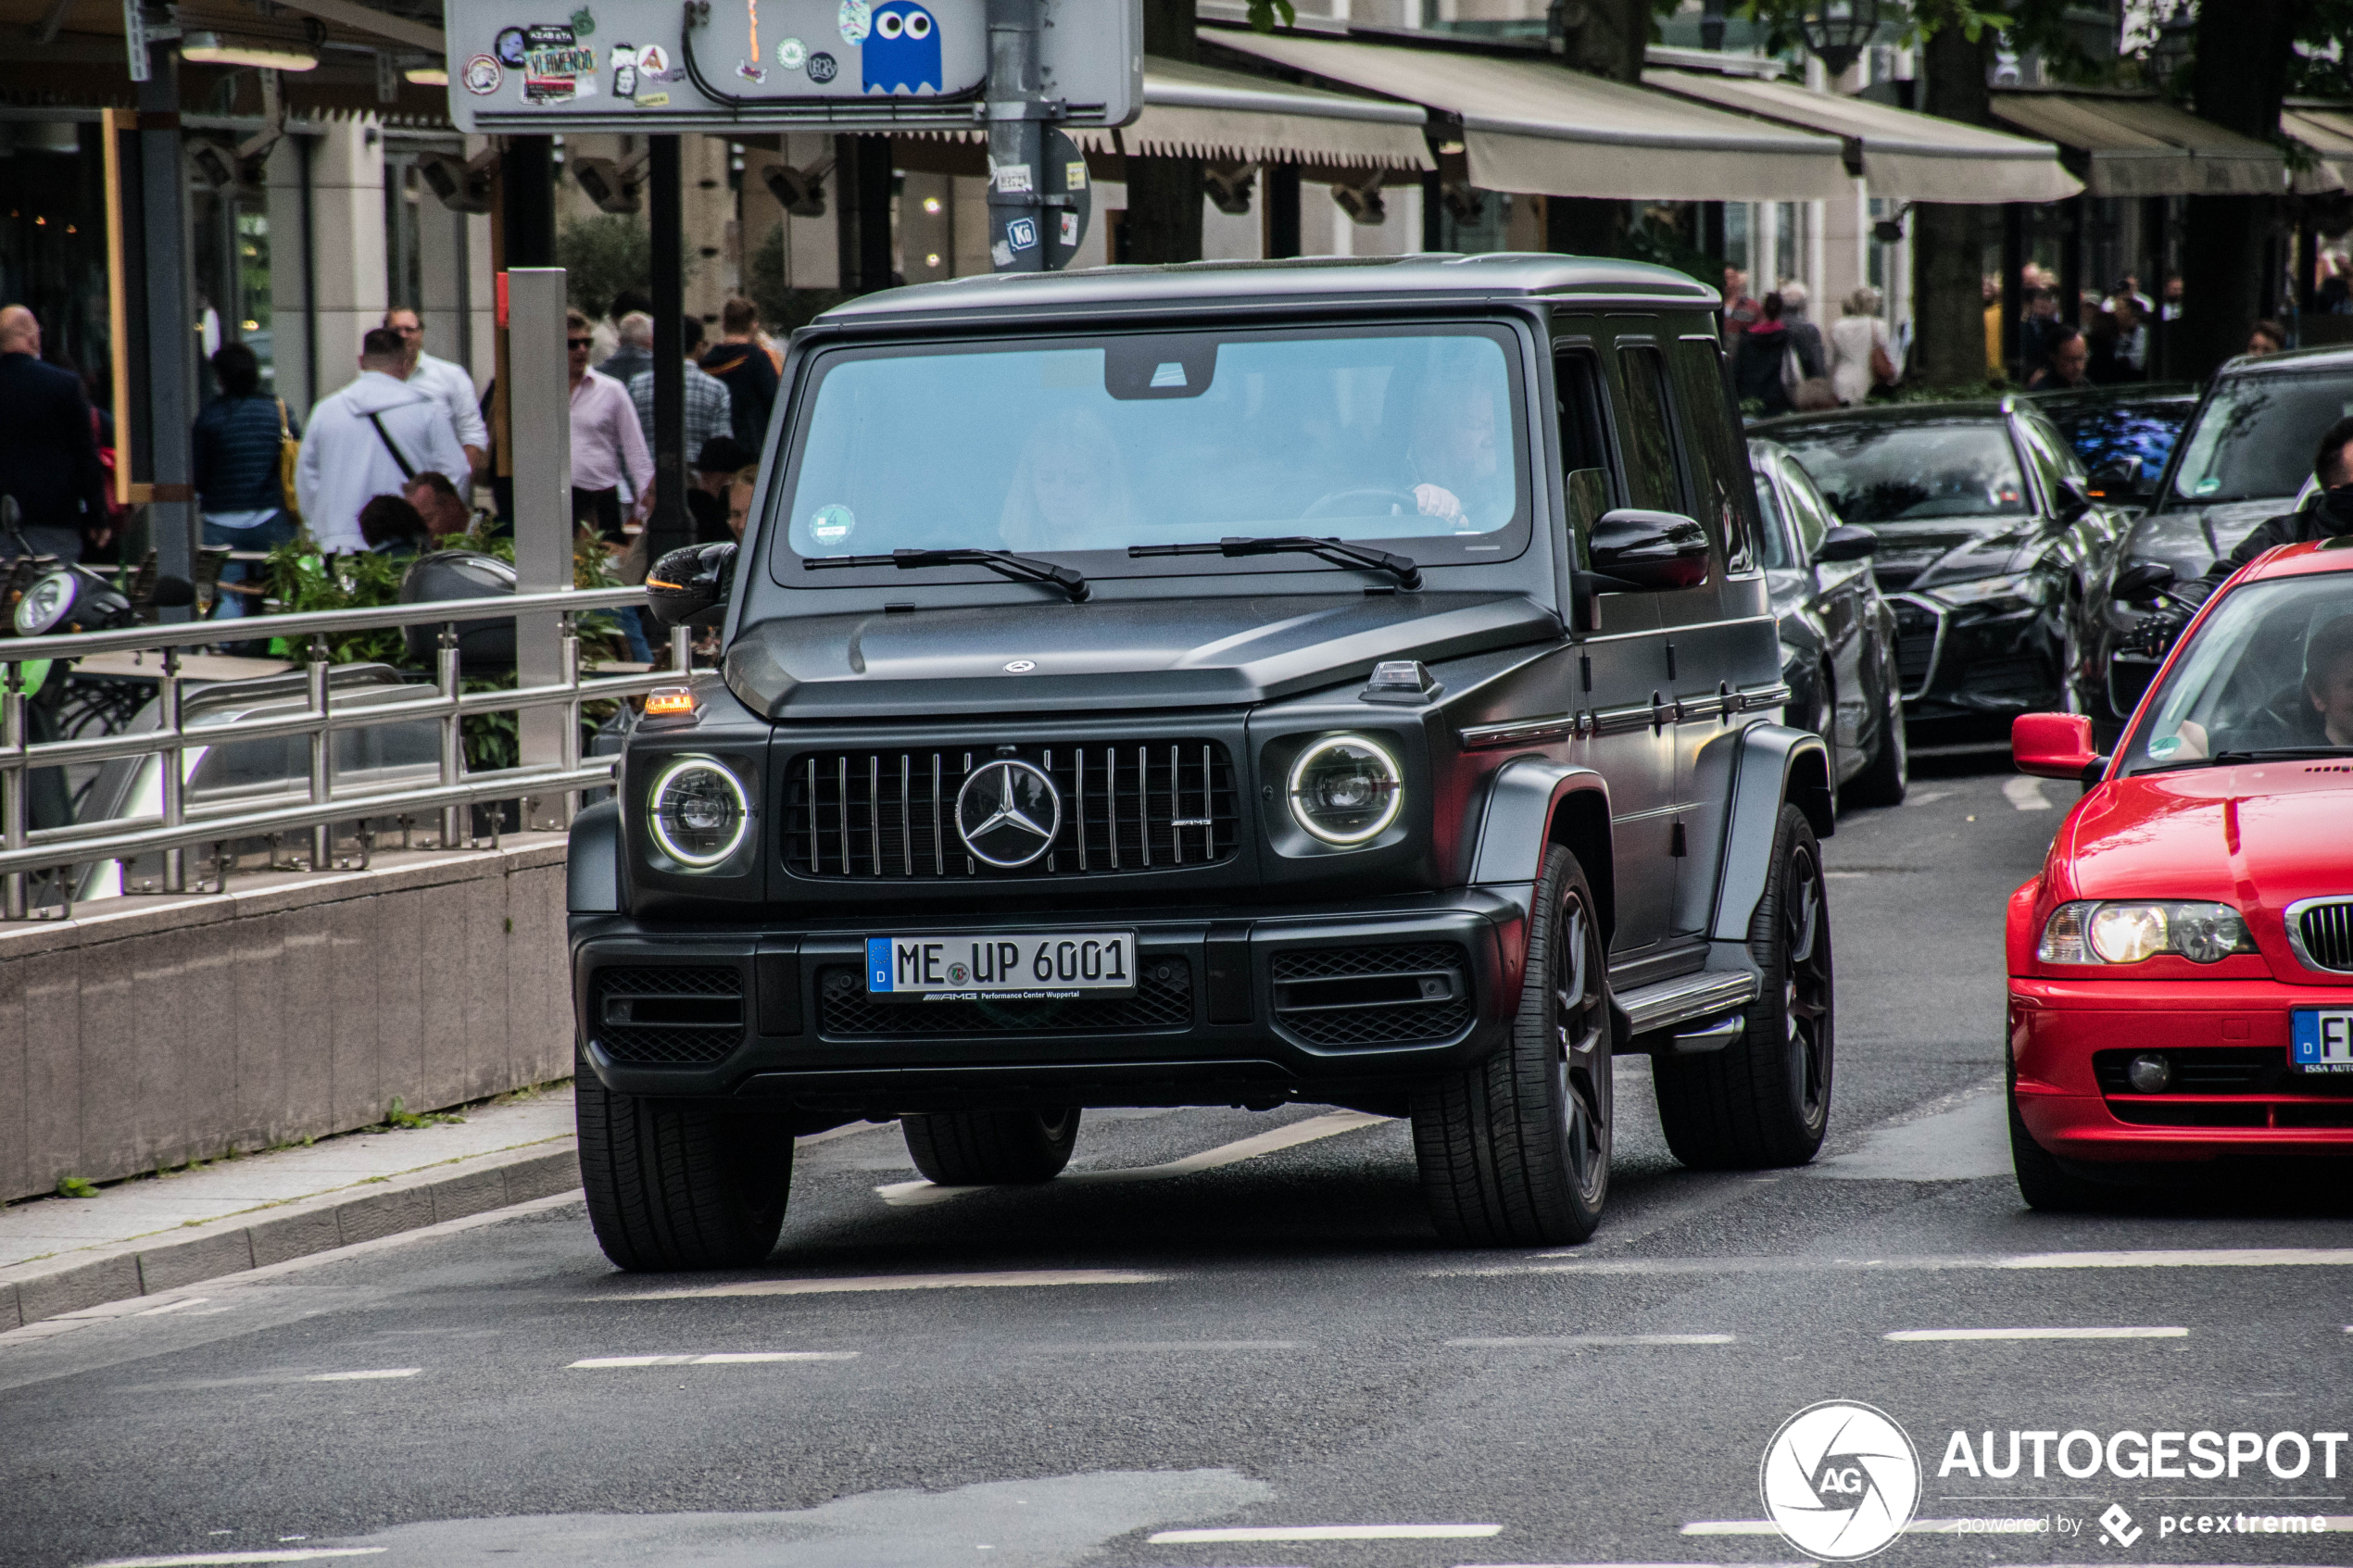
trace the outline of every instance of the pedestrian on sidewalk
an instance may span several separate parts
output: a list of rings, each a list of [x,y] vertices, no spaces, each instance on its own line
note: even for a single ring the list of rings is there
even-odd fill
[[[401,334],[407,356],[407,383],[438,399],[449,415],[453,429],[475,474],[487,472],[490,440],[472,378],[462,366],[423,352],[424,327],[420,311],[400,307],[385,313],[382,324]]]
[[[200,410],[192,432],[192,480],[199,500],[202,545],[244,553],[267,552],[293,539],[299,524],[284,507],[283,458],[285,442],[302,433],[279,398],[260,393],[258,357],[245,344],[231,343],[215,352],[210,362],[221,391]],[[235,619],[255,610],[266,573],[261,561],[232,560],[223,565],[220,578],[221,591],[213,620]]]
[[[427,392],[406,384],[408,352],[401,333],[381,326],[366,332],[359,360],[359,376],[313,408],[297,463],[297,492],[305,525],[322,549],[332,553],[356,552],[369,547],[359,522],[360,511],[377,495],[397,495],[415,475],[427,470],[440,470],[455,486],[471,484],[472,468],[444,404]]]
[[[94,420],[80,378],[69,370],[43,362],[41,326],[31,311],[19,304],[0,308],[0,494],[15,498],[19,513],[18,533],[0,536],[0,558],[10,558],[28,551],[79,561],[86,540],[100,544],[110,532],[103,473],[94,439]]]
[[[701,369],[696,358],[703,337],[703,323],[690,312],[682,320],[682,348],[686,357],[682,454],[690,467],[710,440],[733,434],[731,395],[725,384]],[[650,365],[626,381],[648,450],[654,448],[654,371]]]
[[[1877,290],[1865,286],[1856,289],[1843,301],[1843,315],[1830,332],[1831,382],[1840,404],[1852,407],[1865,402],[1874,386],[1892,383],[1895,378],[1894,364],[1880,316],[1881,297]]]
[[[763,445],[770,416],[779,385],[779,368],[759,337],[759,310],[749,300],[737,295],[724,302],[722,314],[723,341],[702,357],[701,369],[726,384],[731,399],[731,416],[734,437],[757,451]]]
[[[573,475],[573,516],[575,525],[586,524],[607,541],[619,542],[625,538],[624,520],[644,515],[654,481],[653,464],[626,388],[589,366],[593,345],[591,325],[584,312],[567,311],[567,356],[570,377],[570,419]]]
[[[1747,294],[1748,276],[1739,268],[1728,265],[1723,269],[1723,332],[1727,352],[1736,350],[1740,336],[1762,319],[1761,310],[1757,301]]]
[[[2048,341],[2050,345],[2048,362],[2025,383],[2029,391],[2070,390],[2089,384],[2090,345],[2082,332],[2062,321],[2052,326]]]
[[[1783,304],[1780,294],[1768,294],[1761,303],[1761,320],[1740,336],[1732,363],[1736,394],[1741,402],[1760,402],[1767,416],[1787,413],[1793,410],[1793,389],[1819,372],[1818,363],[1808,366],[1782,320]],[[1793,356],[1798,357],[1796,365],[1789,364]]]
[[[618,345],[614,352],[595,366],[598,370],[627,386],[637,374],[649,369],[653,363],[654,319],[645,311],[630,311],[621,316],[617,321]]]
[[[695,541],[697,545],[727,542],[736,536],[728,530],[728,493],[739,470],[757,468],[759,452],[723,433],[705,443],[695,458],[696,484],[687,494],[688,511],[695,523]]]

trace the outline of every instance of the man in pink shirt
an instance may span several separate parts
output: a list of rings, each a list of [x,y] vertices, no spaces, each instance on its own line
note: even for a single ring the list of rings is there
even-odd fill
[[[587,524],[607,540],[623,540],[624,517],[642,517],[649,506],[654,470],[629,394],[622,383],[589,367],[593,345],[590,322],[581,311],[567,311],[567,332],[573,483],[573,511],[575,524]]]

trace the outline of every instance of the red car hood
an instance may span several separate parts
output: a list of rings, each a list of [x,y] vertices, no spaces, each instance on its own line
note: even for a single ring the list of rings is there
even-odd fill
[[[2305,897],[2353,893],[2353,762],[2292,761],[2171,771],[2110,782],[2095,790],[2070,821],[2055,860],[2069,886],[2056,891],[2063,897],[2162,897],[2231,902],[2251,916],[2259,908],[2276,911]]]

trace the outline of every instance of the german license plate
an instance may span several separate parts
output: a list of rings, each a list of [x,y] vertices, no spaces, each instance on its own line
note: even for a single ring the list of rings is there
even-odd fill
[[[2321,1010],[2302,1009],[2292,1011],[2291,1066],[2307,1074],[2353,1074],[2353,1010]]]
[[[867,938],[867,989],[871,997],[924,1000],[980,999],[1042,1000],[1088,996],[1126,996],[1135,991],[1136,937],[1131,930],[1006,935],[908,935]]]

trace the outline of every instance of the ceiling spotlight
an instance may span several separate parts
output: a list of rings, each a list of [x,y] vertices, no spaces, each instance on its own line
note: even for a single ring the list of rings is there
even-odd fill
[[[601,211],[616,214],[634,214],[640,210],[639,188],[633,170],[625,170],[615,160],[604,157],[576,155],[570,159],[571,171],[583,191]]]
[[[423,155],[416,162],[421,175],[438,201],[447,208],[462,213],[485,214],[492,209],[492,174],[499,156],[494,149],[485,151],[471,163],[442,152]]]
[[[204,31],[188,32],[182,42],[181,57],[192,63],[292,71],[310,71],[321,63],[316,49],[305,44]]]
[[[787,163],[769,163],[761,170],[762,179],[773,195],[789,215],[803,218],[822,217],[826,213],[824,182],[834,162],[829,158],[801,169]]]

